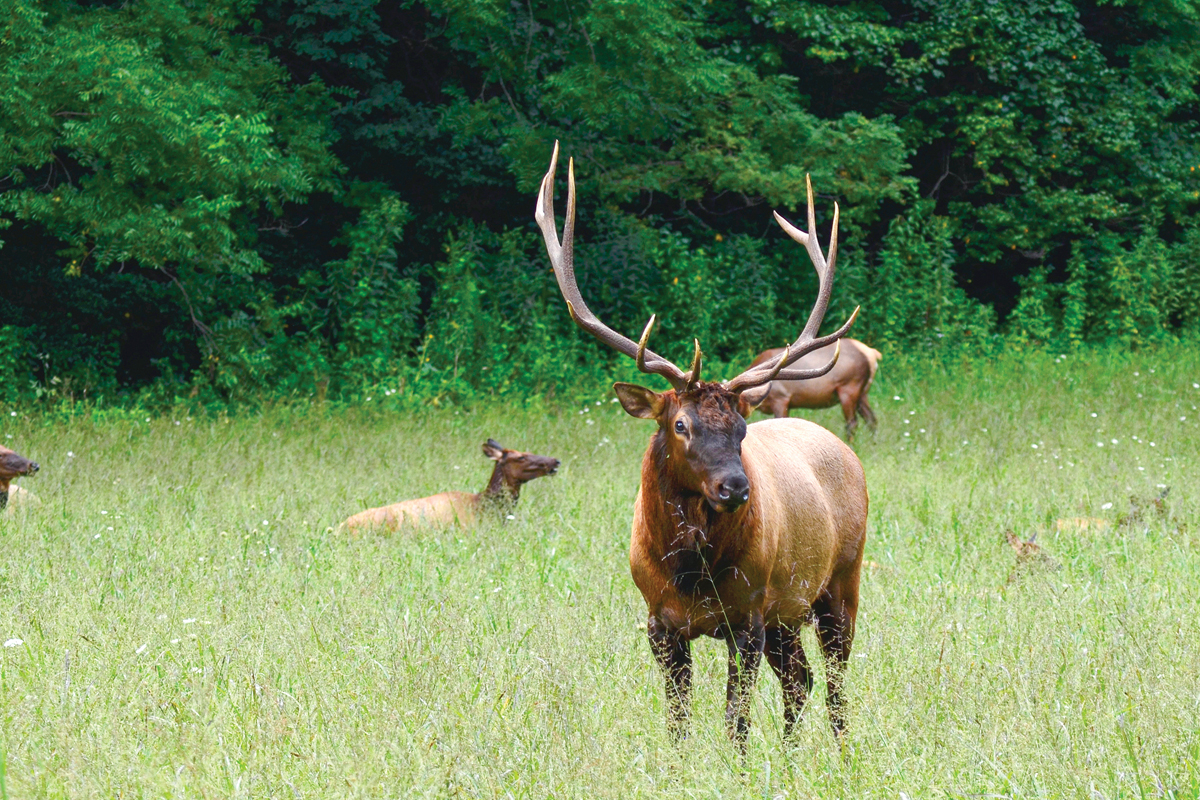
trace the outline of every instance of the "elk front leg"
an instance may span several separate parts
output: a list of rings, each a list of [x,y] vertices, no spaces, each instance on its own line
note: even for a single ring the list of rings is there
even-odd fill
[[[776,392],[776,387],[773,386],[765,401],[759,405],[759,411],[770,414],[775,418],[783,418],[789,416],[789,395],[785,393]]]
[[[677,631],[668,630],[661,620],[651,613],[648,620],[647,631],[652,651],[665,676],[668,730],[673,740],[677,743],[686,737],[690,710],[690,695],[692,671],[690,648],[690,643]]]
[[[729,629],[726,635],[729,652],[729,673],[727,691],[726,725],[730,738],[744,750],[748,731],[748,716],[753,687],[757,676],[765,641],[765,630],[761,616],[755,615],[749,622],[738,627]]]
[[[789,738],[800,720],[808,697],[813,687],[813,678],[797,633],[781,626],[766,630],[765,650],[768,661],[781,681],[784,709],[784,737]]]

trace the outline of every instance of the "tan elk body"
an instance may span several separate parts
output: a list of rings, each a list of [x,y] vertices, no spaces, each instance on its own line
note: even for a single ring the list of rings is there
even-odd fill
[[[686,732],[692,671],[690,641],[704,635],[725,639],[729,649],[726,725],[731,737],[744,747],[750,692],[764,652],[783,685],[786,732],[793,731],[813,682],[798,635],[803,624],[815,623],[827,667],[830,718],[837,733],[845,727],[840,685],[854,636],[868,504],[863,468],[854,453],[831,432],[801,419],[775,419],[747,425],[744,419],[767,392],[772,380],[808,380],[827,373],[837,363],[837,355],[815,370],[791,366],[806,354],[843,337],[854,318],[830,336],[816,337],[829,300],[836,256],[837,212],[827,261],[816,240],[812,194],[809,186],[808,235],[775,215],[784,231],[807,248],[821,281],[817,302],[799,338],[779,355],[723,383],[700,381],[702,355],[697,341],[688,373],[646,347],[654,316],[637,343],[606,327],[588,308],[577,287],[573,262],[575,199],[573,163],[569,167],[566,221],[560,243],[553,212],[553,184],[558,145],[542,183],[535,215],[572,320],[605,344],[633,358],[641,371],[664,376],[674,389],[661,393],[623,382],[614,387],[624,409],[631,415],[656,421],[657,429],[642,460],[641,485],[634,507],[630,553],[631,573],[648,606],[647,630],[652,651],[666,677],[670,730],[678,737]]]
[[[483,444],[484,455],[496,462],[488,486],[480,493],[447,492],[367,510],[349,517],[339,526],[338,531],[354,534],[367,530],[378,530],[390,533],[398,530],[448,526],[454,524],[469,528],[475,526],[490,509],[499,512],[512,508],[519,498],[520,490],[524,483],[542,476],[555,474],[560,463],[557,459],[505,448],[492,438]]]
[[[855,339],[844,338],[839,341],[841,349],[837,363],[827,374],[809,380],[773,381],[765,399],[759,404],[758,409],[775,417],[787,417],[791,408],[819,409],[840,405],[844,415],[847,439],[852,438],[857,424],[857,415],[861,414],[870,428],[875,429],[876,419],[868,401],[868,393],[876,373],[881,353]],[[801,368],[813,368],[825,363],[833,355],[834,344],[809,353],[795,363]],[[784,351],[781,347],[763,351],[751,364],[756,366],[778,356]]]

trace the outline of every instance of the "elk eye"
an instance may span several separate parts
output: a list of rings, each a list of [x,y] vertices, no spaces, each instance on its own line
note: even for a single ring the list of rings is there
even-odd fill
[[[687,432],[687,428],[686,425],[682,419],[678,419],[675,424],[675,429],[678,433],[683,434]]]

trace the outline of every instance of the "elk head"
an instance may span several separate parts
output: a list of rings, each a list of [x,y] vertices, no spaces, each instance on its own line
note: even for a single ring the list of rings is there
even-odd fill
[[[6,484],[14,478],[35,473],[40,469],[38,464],[24,457],[5,447],[0,446],[0,483]]]
[[[741,444],[750,410],[765,398],[772,380],[801,380],[823,376],[837,363],[839,348],[826,365],[813,369],[788,369],[805,354],[840,339],[852,327],[858,308],[838,331],[823,337],[816,336],[829,302],[835,268],[839,211],[835,204],[828,258],[822,252],[817,236],[811,180],[807,181],[809,233],[799,230],[775,212],[775,220],[792,239],[805,246],[819,277],[818,297],[801,335],[778,355],[724,382],[705,382],[700,379],[703,354],[696,339],[691,366],[687,373],[646,346],[657,317],[652,315],[637,343],[607,327],[591,312],[578,289],[573,266],[573,239],[576,207],[573,159],[569,162],[567,210],[561,242],[558,237],[553,205],[553,186],[559,150],[557,141],[549,168],[542,181],[535,213],[558,283],[572,318],[580,327],[610,347],[634,359],[639,371],[664,377],[674,388],[662,394],[634,384],[618,383],[614,388],[623,407],[631,416],[655,420],[659,426],[658,439],[673,478],[686,490],[702,494],[715,510],[730,513],[749,500],[751,488],[741,463]]]
[[[24,457],[5,447],[0,446],[0,509],[5,509],[8,500],[10,481],[14,478],[35,473],[40,469],[38,464]]]
[[[556,458],[508,449],[490,437],[482,446],[483,454],[497,463],[486,493],[492,495],[501,495],[502,490],[507,490],[508,495],[514,500],[518,498],[520,489],[523,484],[540,477],[555,474],[561,462]]]

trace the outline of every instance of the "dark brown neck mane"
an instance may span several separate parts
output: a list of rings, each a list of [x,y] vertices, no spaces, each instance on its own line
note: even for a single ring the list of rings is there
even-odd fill
[[[644,458],[642,474],[642,493],[647,523],[656,534],[660,551],[659,556],[673,577],[673,584],[682,592],[690,594],[711,594],[720,582],[735,576],[726,574],[741,557],[746,547],[741,529],[751,521],[751,503],[731,513],[716,512],[700,491],[689,490],[678,481],[664,431],[659,430],[654,435]]]
[[[510,481],[502,463],[497,461],[486,489],[479,495],[481,500],[489,504],[513,506],[519,500],[520,484]]]

